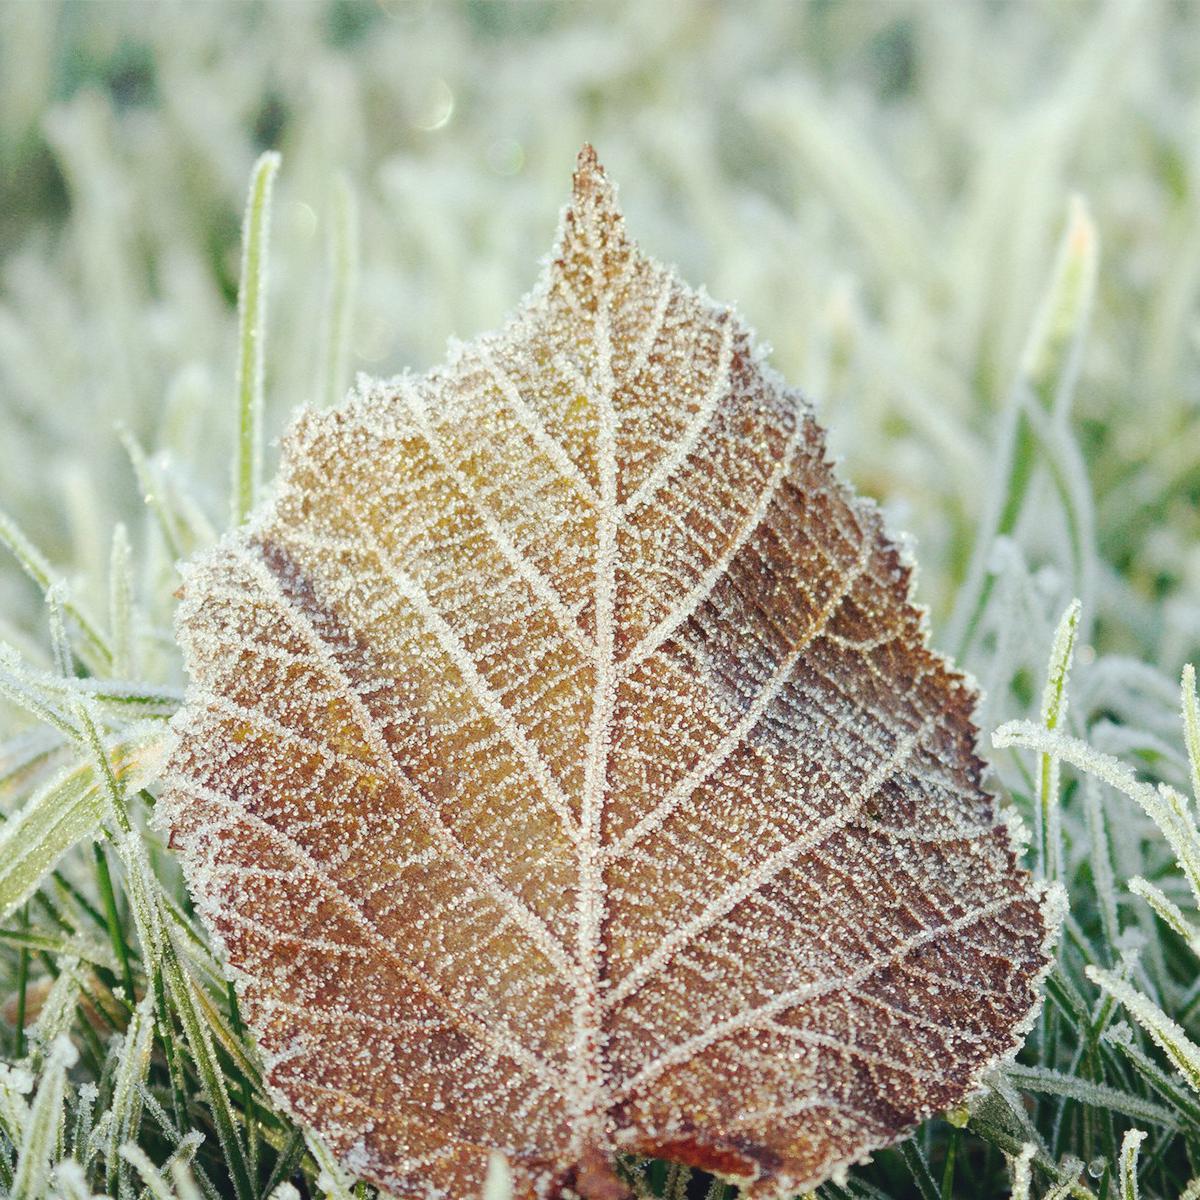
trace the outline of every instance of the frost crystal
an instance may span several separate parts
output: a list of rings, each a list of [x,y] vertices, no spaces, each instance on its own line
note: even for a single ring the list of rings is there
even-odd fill
[[[401,1196],[478,1196],[495,1150],[509,1161],[515,1197],[619,1196],[614,1153],[654,1154],[714,1171],[761,1197],[804,1190],[971,1092],[1029,1028],[1051,925],[980,780],[971,688],[927,647],[906,558],[884,534],[877,511],[836,481],[808,405],[765,368],[735,315],[697,295],[628,241],[611,184],[585,147],[555,255],[537,289],[505,329],[459,348],[448,366],[364,388],[339,410],[303,413],[289,437],[274,499],[188,572],[178,624],[192,679],[161,809],[201,911],[224,948],[280,1104],[325,1138],[346,1165]]]

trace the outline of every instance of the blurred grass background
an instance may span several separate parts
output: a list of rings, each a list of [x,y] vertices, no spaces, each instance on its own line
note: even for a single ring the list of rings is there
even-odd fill
[[[1183,787],[1190,768],[1179,748],[1179,670],[1200,652],[1200,12],[1193,2],[1035,3],[811,0],[807,3],[410,3],[399,0],[149,3],[0,0],[0,505],[40,546],[82,610],[108,614],[113,522],[129,526],[136,576],[119,608],[131,619],[141,710],[161,723],[177,702],[180,668],[170,629],[175,559],[226,526],[235,431],[240,223],[247,181],[262,150],[283,152],[274,198],[265,358],[268,437],[278,436],[296,406],[330,399],[324,333],[331,289],[353,278],[345,377],[432,366],[448,341],[496,326],[532,284],[551,243],[578,146],[589,139],[618,183],[633,236],[742,313],[773,348],[773,363],[817,404],[848,475],[914,537],[935,641],[974,671],[988,692],[980,726],[1037,713],[1054,628],[1073,595],[1084,600],[1067,731]],[[1181,1091],[1140,1031],[1134,1068],[1102,1041],[1114,1011],[1085,968],[1118,968],[1193,1034],[1200,1033],[1200,988],[1188,950],[1121,881],[1144,874],[1182,905],[1193,904],[1157,829],[1117,786],[1088,790],[1069,777],[1061,814],[1064,851],[1054,871],[1070,889],[1071,915],[1047,1013],[1021,1061],[974,1116],[968,1136],[942,1121],[827,1196],[931,1196],[926,1155],[948,1196],[1008,1194],[1005,1152],[1036,1144],[1041,1184],[1064,1153],[1099,1162],[1098,1196],[1119,1188],[1112,1092],[1068,1096],[1066,1078],[1122,1089],[1125,1115],[1160,1129],[1141,1169],[1150,1194],[1173,1198],[1200,1169],[1200,1104],[1177,1129]],[[97,678],[62,681],[41,593],[7,556],[0,557],[0,637],[24,657],[0,659],[7,698],[0,795],[8,814],[27,804],[52,825],[64,800],[29,763],[72,764],[89,783],[79,836],[100,826],[99,784],[73,722],[33,731],[19,709],[93,696],[109,753],[143,735]],[[66,846],[47,833],[40,865],[9,869],[14,839],[0,833],[0,991],[22,995],[40,969],[24,898],[64,897],[76,938],[105,896],[100,860],[73,850],[52,886],[44,874]],[[187,945],[247,1130],[261,1120],[284,1164],[287,1123],[254,1115],[254,1079],[214,964],[196,936]],[[995,756],[997,778],[1045,847],[1040,787],[1017,757]],[[220,1185],[224,1159],[200,1092],[206,1064],[185,1062],[189,1118],[207,1134],[201,1158]],[[152,846],[155,903],[184,902],[171,863]],[[359,271],[338,276],[339,214],[352,213]],[[95,1047],[102,1096],[134,1052]],[[138,940],[120,879],[110,932]],[[159,1036],[192,1056],[181,1009]],[[106,1167],[118,1193],[132,1178],[114,1143]],[[133,965],[140,986],[161,972],[152,952]],[[315,1190],[323,1164],[308,1157],[301,1172]],[[69,1002],[79,1031],[94,1010]],[[1050,1092],[1035,1107],[1011,1089]],[[51,588],[51,629],[65,595]]]
[[[186,477],[215,515],[221,515],[229,449],[240,206],[252,159],[267,146],[285,154],[276,205],[267,354],[268,435],[277,434],[294,406],[314,399],[334,176],[344,170],[359,199],[362,252],[349,365],[378,374],[438,361],[448,336],[468,337],[497,323],[529,286],[549,245],[577,146],[591,139],[619,183],[632,230],[647,248],[740,309],[773,349],[776,365],[820,405],[851,475],[919,539],[923,598],[944,618],[969,557],[998,425],[1073,192],[1087,199],[1103,247],[1094,325],[1072,407],[1093,490],[1104,582],[1097,598],[1103,643],[1175,669],[1200,641],[1200,337],[1195,300],[1200,280],[1200,14],[1192,3],[699,3],[643,4],[330,2],[157,4],[33,1],[0,9],[0,500],[58,560],[97,574],[110,520],[135,514],[139,498],[113,425],[121,421]],[[1,610],[21,622],[29,594],[5,576]]]

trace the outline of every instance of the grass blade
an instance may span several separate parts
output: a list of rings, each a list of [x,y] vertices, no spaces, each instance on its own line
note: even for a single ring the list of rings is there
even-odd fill
[[[242,266],[238,300],[239,324],[239,347],[237,377],[237,434],[235,444],[233,498],[232,510],[234,524],[240,524],[254,507],[261,484],[264,387],[264,343],[270,210],[273,185],[281,160],[279,153],[267,151],[255,163],[244,217]]]
[[[1065,420],[1089,323],[1095,288],[1098,260],[1098,243],[1095,226],[1084,204],[1076,199],[1071,205],[1056,264],[1021,359],[1008,404],[996,456],[996,484],[988,489],[989,503],[980,520],[966,577],[956,600],[946,638],[959,659],[965,657],[977,634],[997,580],[991,561],[996,539],[1014,533],[1033,477],[1037,437],[1027,411],[1035,404],[1058,420]]]
[[[1044,728],[1052,733],[1065,719],[1068,705],[1067,688],[1080,612],[1080,601],[1073,600],[1061,617],[1052,646],[1041,708],[1041,721]],[[1038,778],[1038,811],[1040,823],[1040,851],[1043,874],[1047,880],[1059,879],[1062,869],[1061,812],[1059,806],[1060,769],[1057,758],[1048,753],[1042,753]]]

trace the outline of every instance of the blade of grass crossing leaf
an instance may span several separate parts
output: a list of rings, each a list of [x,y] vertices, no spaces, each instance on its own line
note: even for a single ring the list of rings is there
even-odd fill
[[[688,1185],[692,1177],[691,1169],[679,1163],[672,1163],[668,1166],[665,1186],[663,1190],[663,1200],[686,1200]]]
[[[235,445],[233,504],[233,524],[241,524],[256,502],[261,480],[264,358],[263,349],[266,309],[268,246],[271,198],[274,180],[281,160],[277,152],[267,152],[260,157],[254,167],[244,218],[241,275],[238,298],[239,342],[237,377],[237,433]]]
[[[258,1152],[257,1139],[257,1126],[252,1087],[249,1075],[244,1075],[239,1087],[239,1102],[244,1115],[247,1133],[248,1154],[252,1175],[257,1173]],[[234,1039],[239,1046],[245,1041],[245,1028],[242,1022],[235,987],[230,981],[227,985],[227,996]]]

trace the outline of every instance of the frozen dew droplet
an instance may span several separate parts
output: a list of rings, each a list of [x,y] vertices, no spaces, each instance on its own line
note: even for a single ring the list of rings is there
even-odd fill
[[[878,511],[837,480],[810,407],[763,363],[742,323],[641,253],[627,236],[611,182],[585,147],[553,257],[537,289],[502,330],[455,348],[448,363],[424,376],[363,385],[340,409],[302,412],[288,438],[273,499],[187,572],[177,624],[191,679],[159,818],[180,853],[196,903],[226,955],[276,1097],[353,1171],[399,1195],[457,1198],[501,1187],[515,1197],[620,1197],[614,1155],[652,1154],[715,1172],[760,1197],[808,1191],[931,1113],[960,1106],[1031,1025],[1053,923],[982,786],[970,686],[930,649],[910,592],[911,561],[885,533]]]

